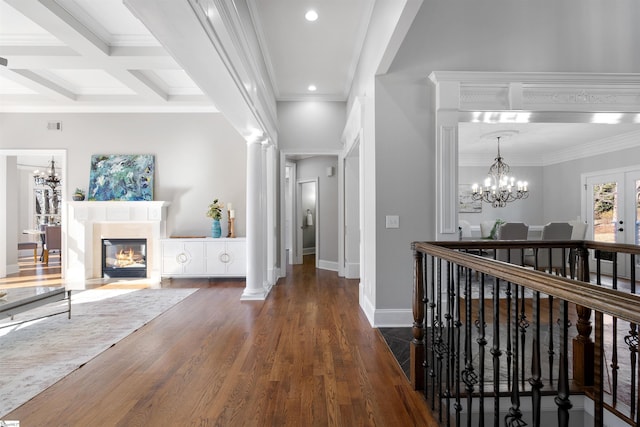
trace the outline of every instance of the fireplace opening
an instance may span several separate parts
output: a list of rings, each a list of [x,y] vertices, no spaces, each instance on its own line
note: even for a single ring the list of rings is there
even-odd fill
[[[102,239],[102,278],[127,277],[143,278],[147,276],[147,239]]]

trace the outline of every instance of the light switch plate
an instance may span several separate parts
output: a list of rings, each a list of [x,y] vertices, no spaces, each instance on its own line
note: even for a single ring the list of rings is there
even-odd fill
[[[386,218],[386,227],[387,229],[394,228],[399,228],[399,216],[397,215],[387,215]]]

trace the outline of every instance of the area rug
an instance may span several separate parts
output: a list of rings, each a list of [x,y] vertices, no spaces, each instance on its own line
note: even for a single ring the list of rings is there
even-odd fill
[[[0,329],[0,416],[7,414],[121,340],[193,293],[196,289],[97,289],[72,293],[72,314],[70,320],[63,314]],[[64,310],[67,302],[63,301],[17,315],[13,321],[32,319],[40,315]],[[0,322],[0,327],[12,322],[8,319]]]

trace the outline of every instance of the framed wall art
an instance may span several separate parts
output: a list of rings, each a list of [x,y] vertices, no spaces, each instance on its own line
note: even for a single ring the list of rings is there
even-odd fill
[[[460,184],[459,187],[458,198],[459,196],[458,213],[482,213],[482,200],[473,200],[472,195],[472,188],[470,184]]]
[[[153,201],[154,155],[92,155],[91,162],[89,191],[87,200],[94,201]]]

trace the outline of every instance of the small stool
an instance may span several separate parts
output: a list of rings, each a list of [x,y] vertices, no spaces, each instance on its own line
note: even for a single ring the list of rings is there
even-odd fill
[[[38,244],[35,242],[19,242],[18,245],[18,250],[34,249],[33,250],[34,258],[34,262],[37,262],[37,250]]]

